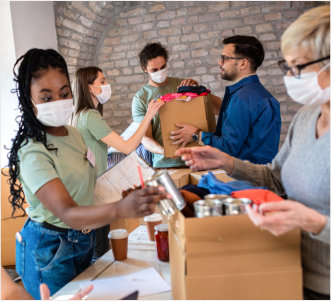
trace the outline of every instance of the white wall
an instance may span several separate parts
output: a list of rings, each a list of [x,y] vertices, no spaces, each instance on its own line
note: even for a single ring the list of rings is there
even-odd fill
[[[0,53],[0,90],[1,130],[1,137],[0,141],[1,145],[0,149],[1,157],[1,167],[4,167],[7,163],[7,151],[4,149],[4,145],[11,147],[11,139],[15,134],[13,130],[17,128],[15,120],[17,113],[14,108],[17,108],[17,99],[10,93],[10,89],[14,87],[12,68],[16,59],[13,34],[9,1],[0,1],[0,38],[1,42]]]
[[[17,99],[9,92],[14,86],[12,69],[16,59],[22,55],[31,48],[50,48],[57,49],[57,41],[53,5],[53,1],[20,1],[10,2],[1,0],[0,3],[0,67],[0,77],[1,125],[0,154],[1,152],[1,168],[8,164],[7,155],[7,151],[4,150],[4,145],[11,147],[11,140],[15,135],[15,131],[18,127],[15,118],[18,114],[17,105]]]
[[[53,2],[51,1],[14,1],[10,3],[15,46],[16,56],[18,57],[24,54],[28,49],[36,47],[39,48],[50,48],[57,49],[57,41],[54,15]]]

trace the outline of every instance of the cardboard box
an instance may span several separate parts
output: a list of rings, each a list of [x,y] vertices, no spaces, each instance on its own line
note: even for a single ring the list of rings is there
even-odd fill
[[[110,228],[111,230],[118,229],[125,229],[130,233],[137,228],[140,224],[140,219],[138,218],[122,218],[124,219],[119,219],[115,221],[110,224]]]
[[[176,186],[177,187],[179,188],[186,185],[190,183],[190,175],[193,171],[191,169],[187,168],[183,168],[181,169],[168,169],[168,172],[169,174]]]
[[[175,152],[181,145],[173,145],[174,140],[170,139],[171,132],[178,129],[175,124],[178,123],[190,124],[204,131],[210,132],[214,132],[216,127],[215,115],[214,115],[212,103],[209,96],[203,96],[194,98],[187,102],[178,100],[174,100],[166,104],[160,108],[159,113],[162,133],[162,137],[165,155],[167,157],[175,157]],[[196,142],[192,142],[186,145],[189,147],[199,145]]]
[[[19,217],[24,213],[20,210],[16,210],[13,218],[12,215],[12,207],[8,199],[10,192],[8,180],[8,177],[3,175],[1,171],[1,265],[4,266],[15,265],[15,252],[16,246],[15,235],[23,226],[27,218],[27,214],[25,217]],[[8,173],[8,169],[2,169],[6,175]],[[27,208],[27,204],[24,204],[23,208]]]
[[[217,179],[225,183],[232,181],[235,181],[235,179],[227,175],[225,171],[220,169],[216,169],[214,170],[210,170],[215,176]],[[198,185],[198,184],[202,177],[202,175],[207,175],[209,171],[201,171],[197,172],[194,172],[190,173],[190,184]]]
[[[169,236],[171,279],[172,292],[174,299],[240,299],[244,300],[251,299],[302,299],[302,274],[300,250],[300,231],[296,230],[279,237],[275,237],[267,231],[263,231],[253,225],[247,215],[229,216],[202,218],[186,218],[178,212],[169,218]]]

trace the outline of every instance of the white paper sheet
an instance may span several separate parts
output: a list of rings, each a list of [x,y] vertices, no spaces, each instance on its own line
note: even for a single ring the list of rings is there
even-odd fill
[[[137,155],[135,151],[130,154],[117,164],[98,177],[94,191],[94,205],[100,205],[117,201],[122,199],[122,191],[134,187],[134,185],[138,186],[141,185],[137,167],[140,165],[144,182],[154,174],[154,169],[146,164],[146,162]]]
[[[121,137],[126,141],[135,133],[138,128],[140,124],[139,122],[132,122],[129,127],[121,134]],[[111,146],[108,150],[108,154],[119,152],[118,150],[112,147]]]
[[[156,268],[150,267],[152,268],[145,269],[138,272],[132,273],[125,275],[112,277],[105,279],[106,278],[96,279],[92,281],[86,281],[80,282],[80,286],[84,287],[89,284],[93,284],[94,288],[88,296],[88,300],[99,300],[120,299],[131,293],[136,290],[140,291],[139,292],[139,296],[143,296],[155,294],[171,290],[170,286],[160,275],[155,269]]]

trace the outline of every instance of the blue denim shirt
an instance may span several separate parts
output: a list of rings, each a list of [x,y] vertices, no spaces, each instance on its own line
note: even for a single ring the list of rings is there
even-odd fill
[[[215,133],[203,132],[201,137],[204,144],[213,146],[235,157],[257,164],[265,164],[271,162],[278,151],[281,125],[280,108],[279,102],[268,92],[260,82],[257,75],[251,75],[241,80],[237,83],[227,87],[225,93],[220,111]]]

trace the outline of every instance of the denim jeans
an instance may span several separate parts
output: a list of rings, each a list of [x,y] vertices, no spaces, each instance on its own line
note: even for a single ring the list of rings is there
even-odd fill
[[[85,234],[80,231],[69,229],[67,233],[60,232],[43,228],[39,224],[28,219],[22,229],[16,236],[16,268],[17,272],[21,277],[26,290],[32,295],[34,299],[40,299],[39,285],[45,282],[48,286],[52,295],[83,271],[91,264],[95,243],[95,231]]]

